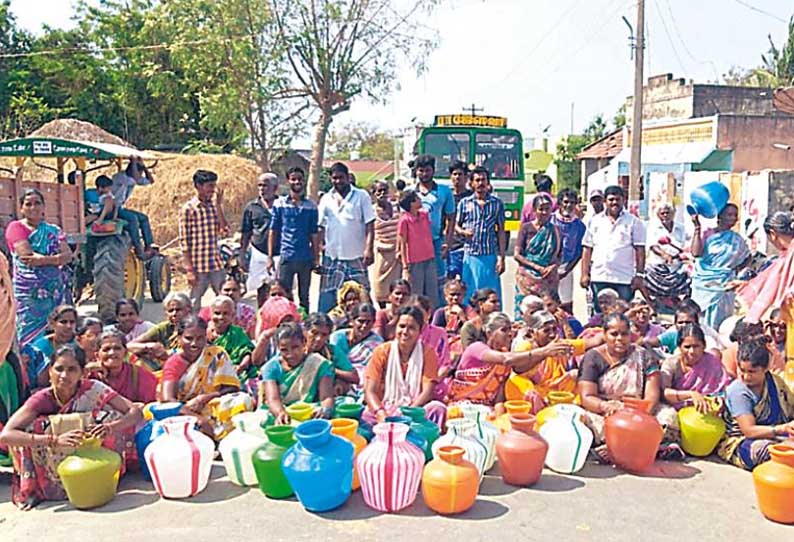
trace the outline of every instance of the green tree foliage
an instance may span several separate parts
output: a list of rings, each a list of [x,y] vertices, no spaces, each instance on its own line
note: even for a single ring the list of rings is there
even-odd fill
[[[379,130],[377,126],[364,122],[347,123],[339,129],[330,131],[328,141],[328,149],[331,158],[339,160],[350,159],[354,152],[358,154],[359,159],[366,160],[393,160],[395,139],[387,133]]]
[[[378,101],[385,99],[397,75],[397,62],[403,58],[421,70],[428,53],[437,43],[437,35],[425,25],[426,13],[436,5],[436,0],[397,2],[390,0],[269,0],[270,9],[276,22],[279,38],[286,47],[287,62],[291,68],[295,94],[309,97],[316,111],[309,182],[309,193],[316,198],[329,127],[335,116],[348,110],[353,99],[362,96]]]
[[[794,15],[790,20],[788,26],[788,36],[785,44],[779,48],[769,35],[770,50],[761,56],[762,64],[758,67],[747,69],[735,66],[723,75],[723,83],[732,86],[751,86],[776,88],[794,85]]]
[[[558,145],[556,159],[558,188],[571,188],[578,190],[580,186],[580,174],[576,157],[585,147],[606,135],[607,129],[607,124],[602,115],[598,115],[588,124],[582,135],[571,135]]]

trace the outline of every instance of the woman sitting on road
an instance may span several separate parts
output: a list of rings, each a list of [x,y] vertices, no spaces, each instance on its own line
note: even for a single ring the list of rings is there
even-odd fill
[[[431,347],[424,345],[420,339],[421,332],[425,322],[425,314],[419,309],[413,306],[404,306],[399,312],[395,339],[378,346],[375,350],[367,367],[364,388],[365,401],[368,408],[364,415],[368,420],[382,422],[387,416],[398,415],[400,406],[425,406],[428,418],[441,427],[446,415],[446,406],[439,401],[432,401],[434,387],[438,379],[437,358],[435,351]]]
[[[105,447],[115,450],[124,458],[128,448],[125,436],[142,418],[141,411],[132,403],[101,382],[82,378],[84,359],[81,351],[70,345],[58,347],[48,368],[50,385],[32,395],[12,416],[0,434],[0,443],[10,447],[15,467],[12,479],[12,501],[23,510],[29,510],[44,500],[65,500],[66,494],[56,470],[59,463],[87,438],[101,439]],[[124,475],[125,461],[122,461],[121,474]]]
[[[362,303],[368,303],[370,299],[369,295],[362,285],[355,281],[350,280],[344,282],[337,293],[337,305],[329,311],[328,315],[334,323],[335,329],[340,329],[349,327],[352,310],[358,305]]]
[[[162,401],[167,402],[184,402],[182,413],[199,417],[202,431],[217,440],[221,439],[232,429],[231,418],[237,413],[252,410],[254,404],[248,394],[240,392],[240,382],[228,354],[220,347],[207,344],[207,323],[195,316],[188,316],[180,322],[177,328],[181,345],[180,349],[168,359],[163,368],[162,385]]]
[[[143,404],[156,401],[156,393],[158,382],[157,377],[146,368],[130,363],[124,335],[114,330],[105,331],[99,336],[96,369],[90,376],[105,383],[118,393],[133,402]]]
[[[472,318],[465,322],[461,328],[460,337],[461,348],[464,350],[471,344],[475,342],[484,342],[486,338],[482,330],[482,324],[490,313],[501,311],[501,304],[498,293],[493,288],[483,288],[475,291],[470,301],[470,307],[474,314]]]
[[[78,318],[78,323],[75,333],[75,342],[83,351],[86,361],[87,366],[96,362],[96,356],[98,348],[98,339],[103,330],[102,320],[89,316],[87,317]]]
[[[116,302],[115,311],[116,323],[106,327],[105,330],[115,330],[123,334],[127,342],[131,342],[136,338],[142,335],[154,327],[153,323],[141,319],[140,314],[140,308],[137,302],[133,299],[122,299]]]
[[[228,276],[222,284],[220,295],[227,296],[233,300],[234,304],[234,319],[233,324],[243,329],[253,341],[256,335],[256,310],[251,306],[245,303],[241,302],[242,296],[242,287],[233,276]],[[199,312],[199,317],[208,322],[212,319],[212,311],[210,307],[203,307]]]
[[[49,373],[47,369],[53,355],[61,346],[68,345],[76,346],[75,340],[78,315],[75,307],[68,305],[60,305],[53,310],[49,317],[49,327],[52,332],[42,336],[22,348],[20,358],[27,384],[29,391],[49,385]]]
[[[788,438],[794,446],[794,392],[788,388],[781,377],[769,371],[770,355],[767,336],[756,336],[740,343],[738,354],[738,378],[726,388],[726,407],[723,414],[727,427],[726,435],[718,447],[717,454],[724,460],[736,466],[749,470],[770,459],[769,446]]]
[[[179,292],[173,292],[168,294],[163,303],[167,319],[159,323],[127,344],[129,351],[135,354],[143,365],[157,374],[162,368],[163,364],[180,346],[179,334],[177,328],[180,321],[189,315],[192,308],[190,299],[186,294]]]
[[[317,353],[308,353],[305,334],[298,322],[288,322],[279,326],[276,335],[279,354],[264,365],[260,375],[260,405],[266,405],[277,424],[288,424],[292,421],[285,407],[300,402],[314,404],[314,417],[331,418],[334,405],[333,382],[334,369],[331,362]]]
[[[329,342],[333,350],[333,359],[336,376],[336,395],[351,395],[358,398],[361,394],[361,384],[364,380],[367,366],[376,347],[383,343],[383,339],[373,330],[377,310],[370,303],[363,303],[354,308],[351,313],[351,326],[346,329],[337,330],[330,335]]]
[[[225,295],[220,295],[215,298],[209,308],[211,312],[211,318],[208,322],[207,338],[210,344],[223,348],[229,356],[236,369],[238,376],[243,384],[250,378],[255,376],[259,369],[252,364],[252,353],[254,349],[254,344],[243,329],[239,326],[232,323],[234,318],[235,304],[233,299]]]
[[[411,293],[411,287],[410,282],[404,279],[399,279],[392,282],[389,287],[389,305],[385,308],[378,310],[375,321],[374,330],[383,340],[392,340],[394,337],[398,311],[404,305]]]

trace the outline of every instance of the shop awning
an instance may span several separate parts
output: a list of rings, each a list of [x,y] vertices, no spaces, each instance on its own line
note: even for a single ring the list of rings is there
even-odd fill
[[[699,164],[708,158],[711,153],[717,150],[713,143],[684,143],[682,144],[650,145],[643,146],[642,151],[642,164]],[[631,147],[626,147],[613,159],[613,163],[630,163],[631,157]]]

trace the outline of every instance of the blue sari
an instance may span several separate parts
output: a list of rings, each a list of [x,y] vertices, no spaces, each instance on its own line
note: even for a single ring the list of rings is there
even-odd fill
[[[35,267],[24,265],[14,250],[14,272],[13,276],[14,292],[18,307],[16,324],[19,343],[22,348],[41,336],[47,325],[48,318],[54,309],[67,301],[69,278],[67,272],[56,266],[47,265]],[[57,255],[60,251],[60,244],[65,238],[59,227],[43,222],[28,236],[28,241],[34,253],[46,256]]]
[[[703,254],[697,261],[696,267],[692,279],[692,298],[701,308],[703,315],[702,321],[714,329],[719,329],[720,324],[729,316],[734,313],[735,295],[734,290],[726,291],[726,284],[737,277],[737,268],[750,257],[750,250],[743,238],[738,234],[730,231],[717,231],[705,238],[703,245]]]

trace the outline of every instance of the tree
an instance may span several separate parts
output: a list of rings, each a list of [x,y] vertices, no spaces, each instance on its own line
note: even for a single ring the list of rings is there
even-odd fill
[[[555,162],[557,166],[558,188],[579,188],[579,171],[576,165],[576,157],[585,147],[601,138],[606,134],[607,124],[602,115],[598,115],[588,124],[582,135],[570,135],[565,140],[558,144]]]
[[[357,153],[360,159],[369,160],[392,160],[394,156],[394,137],[385,132],[379,130],[375,125],[364,122],[355,122],[347,124],[339,129],[330,131],[328,139],[328,148],[331,158],[339,160],[350,159],[353,153]]]
[[[349,109],[352,100],[361,95],[377,101],[382,100],[396,77],[398,59],[405,59],[421,71],[430,50],[436,46],[437,36],[424,23],[425,14],[436,6],[437,0],[412,0],[399,3],[387,0],[268,0],[280,39],[286,48],[286,56],[294,78],[293,95],[307,96],[315,106],[317,115],[314,130],[309,178],[309,194],[316,198],[329,127],[335,116]],[[399,4],[408,5],[404,10],[399,9]]]
[[[788,35],[786,43],[779,49],[772,39],[771,35],[767,36],[771,47],[767,53],[761,56],[762,64],[756,68],[746,69],[734,66],[723,76],[723,83],[732,86],[747,86],[775,88],[794,85],[794,16],[788,23]]]
[[[623,128],[627,123],[626,110],[626,106],[624,103],[618,110],[615,114],[612,121],[613,126],[615,130]]]

